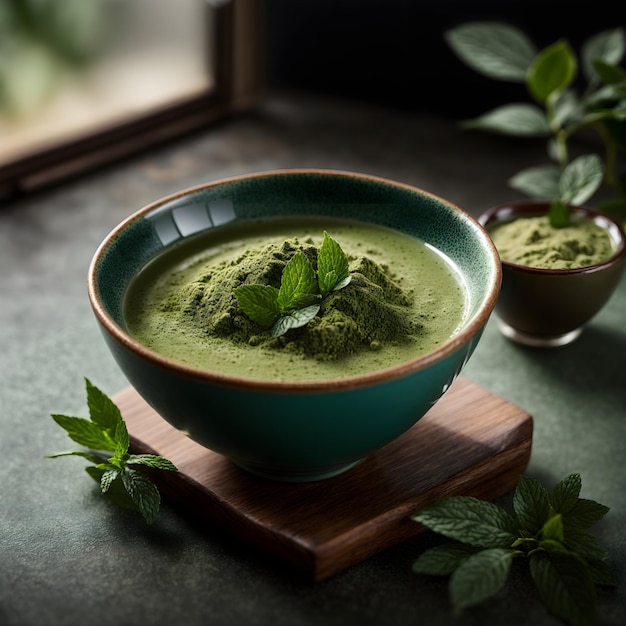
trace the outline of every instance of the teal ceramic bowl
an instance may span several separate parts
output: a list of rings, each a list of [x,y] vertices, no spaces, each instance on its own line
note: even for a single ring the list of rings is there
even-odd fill
[[[286,170],[248,175],[214,182],[171,195],[136,212],[112,231],[101,244],[92,261],[88,277],[88,297],[110,352],[133,387],[164,419],[198,443],[222,455],[253,474],[280,481],[308,481],[328,478],[342,473],[413,426],[446,391],[472,355],[497,299],[501,278],[501,263],[490,238],[475,219],[449,202],[418,188],[369,175],[323,170]],[[123,314],[124,299],[129,283],[150,260],[206,230],[226,228],[234,222],[298,215],[344,218],[388,227],[424,241],[448,257],[457,268],[467,291],[467,314],[457,331],[434,351],[378,371],[335,379],[295,382],[252,379],[199,369],[162,356],[138,343],[127,330]]]

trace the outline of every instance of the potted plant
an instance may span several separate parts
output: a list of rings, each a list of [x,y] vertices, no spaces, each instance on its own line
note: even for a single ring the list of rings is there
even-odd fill
[[[478,218],[490,232],[500,253],[503,266],[503,285],[495,312],[501,329],[506,336],[521,343],[536,346],[559,346],[578,338],[583,327],[605,304],[620,280],[626,265],[626,242],[622,226],[626,225],[626,173],[619,173],[619,155],[626,150],[626,72],[620,65],[626,49],[625,30],[620,28],[593,35],[582,47],[579,60],[567,40],[561,39],[540,51],[519,28],[500,22],[471,22],[445,32],[445,37],[452,50],[470,67],[490,78],[525,84],[531,101],[503,105],[461,124],[466,128],[521,137],[545,138],[550,162],[518,172],[508,181],[511,187],[530,198],[525,201],[508,203],[489,209]],[[572,137],[594,133],[600,138],[603,155],[575,153]],[[611,189],[616,196],[597,205],[597,210],[584,206],[602,187]],[[582,75],[585,85],[577,90]]]

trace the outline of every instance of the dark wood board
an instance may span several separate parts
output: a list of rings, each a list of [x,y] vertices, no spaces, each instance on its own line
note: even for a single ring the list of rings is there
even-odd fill
[[[342,475],[326,480],[308,483],[279,483],[249,475],[221,456],[195,443],[169,425],[128,386],[113,397],[127,423],[133,452],[162,454],[178,466],[179,472],[156,472],[153,477],[164,496],[187,511],[220,526],[228,532],[292,566],[314,581],[323,580],[378,552],[401,542],[426,530],[409,518],[412,512],[443,497],[454,495],[470,495],[491,500],[512,490],[530,458],[533,426],[532,417],[520,408],[461,375],[431,410],[408,431]]]

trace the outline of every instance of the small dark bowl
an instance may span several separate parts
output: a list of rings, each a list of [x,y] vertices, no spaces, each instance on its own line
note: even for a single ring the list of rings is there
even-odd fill
[[[615,245],[615,251],[612,256],[601,263],[577,269],[547,269],[530,267],[502,260],[502,287],[494,311],[501,332],[507,337],[521,344],[537,347],[555,347],[565,345],[575,340],[581,333],[585,325],[600,311],[610,298],[620,281],[626,267],[626,236],[621,225],[611,218],[587,207],[570,207],[571,214],[584,218],[590,218],[597,224],[607,229]],[[546,214],[550,205],[549,201],[525,200],[499,205],[491,208],[478,217],[478,221],[488,230],[503,222],[509,222],[518,217],[528,217]]]

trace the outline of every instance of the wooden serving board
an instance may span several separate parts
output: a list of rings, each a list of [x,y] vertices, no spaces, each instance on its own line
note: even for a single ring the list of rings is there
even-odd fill
[[[512,490],[529,462],[533,425],[531,416],[515,405],[461,376],[435,406],[407,432],[342,475],[322,481],[307,483],[279,483],[249,475],[221,456],[195,443],[169,425],[129,387],[113,397],[127,423],[133,452],[162,454],[178,466],[179,472],[155,472],[153,478],[164,496],[190,513],[215,523],[236,537],[289,564],[314,581],[323,580],[376,553],[424,531],[424,527],[411,520],[411,513],[443,497],[454,495],[471,495],[486,499],[493,499]]]

